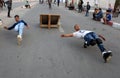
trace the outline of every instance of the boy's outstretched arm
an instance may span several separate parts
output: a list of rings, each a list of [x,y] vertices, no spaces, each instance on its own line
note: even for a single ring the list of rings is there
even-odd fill
[[[61,37],[73,37],[73,33],[69,33],[71,34],[62,34]]]

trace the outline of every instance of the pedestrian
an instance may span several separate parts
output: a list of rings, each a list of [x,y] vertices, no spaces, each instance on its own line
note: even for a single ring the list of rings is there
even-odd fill
[[[65,8],[68,7],[68,0],[65,0]]]
[[[89,16],[89,11],[91,7],[89,3],[90,2],[87,2],[86,11],[86,12],[85,16]]]
[[[103,19],[104,23],[102,24],[110,24],[111,26],[111,22],[112,18],[111,10],[106,10],[106,15]]]
[[[12,2],[13,1],[9,0],[5,3],[7,4],[8,12],[7,17],[11,18],[10,17],[12,16],[10,16],[10,12],[12,8]]]
[[[42,0],[39,0],[39,4],[43,3],[42,2]]]
[[[109,9],[112,13],[113,9],[111,4],[110,3],[108,6],[108,11]]]
[[[54,0],[54,4],[56,4],[56,0]]]
[[[23,32],[24,27],[27,26],[25,27],[29,28],[28,24],[23,20],[20,20],[19,15],[15,15],[14,18],[16,22],[17,23],[15,23],[10,27],[3,26],[5,27],[3,28],[7,30],[12,30],[13,29],[18,32],[17,38],[18,42],[18,45],[20,45],[22,40]]]
[[[93,46],[97,44],[97,45],[100,50],[104,60],[106,61],[104,62],[108,62],[112,56],[112,52],[111,51],[107,51],[104,47],[102,40],[100,39],[101,37],[104,41],[105,39],[103,36],[99,35],[98,36],[95,32],[87,30],[80,30],[80,27],[77,23],[74,27],[74,28],[76,32],[68,34],[62,34],[61,37],[70,37],[83,38],[84,40],[84,48],[87,48],[89,46]]]
[[[48,0],[49,9],[53,8],[52,7],[51,5],[52,1],[53,0]]]
[[[31,8],[30,3],[29,5],[29,1],[26,1],[25,6],[27,8]]]
[[[78,13],[82,12],[83,8],[82,5],[83,7],[83,0],[79,0],[78,5]]]
[[[44,0],[39,0],[39,4],[43,4],[44,2]]]
[[[61,0],[57,0],[57,5],[59,8],[60,1]]]

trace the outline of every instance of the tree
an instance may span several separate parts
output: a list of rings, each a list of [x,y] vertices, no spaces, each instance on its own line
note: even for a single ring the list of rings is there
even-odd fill
[[[0,0],[0,8],[4,7],[3,6],[3,0]]]
[[[119,13],[120,5],[120,0],[116,0],[114,7],[113,14],[113,16],[118,17]]]

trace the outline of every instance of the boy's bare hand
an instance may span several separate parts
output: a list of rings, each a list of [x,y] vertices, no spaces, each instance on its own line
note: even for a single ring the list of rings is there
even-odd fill
[[[62,34],[61,37],[64,37],[64,34]]]
[[[4,25],[4,29],[8,30],[7,29],[9,28],[5,26]]]

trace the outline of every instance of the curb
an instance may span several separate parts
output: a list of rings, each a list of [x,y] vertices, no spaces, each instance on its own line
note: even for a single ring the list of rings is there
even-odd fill
[[[120,29],[120,23],[114,22],[112,21],[108,24],[106,25],[110,25],[108,26],[118,29]],[[103,23],[103,20],[99,21],[102,23]]]
[[[113,23],[112,27],[118,29],[120,29],[120,23],[113,22]]]

